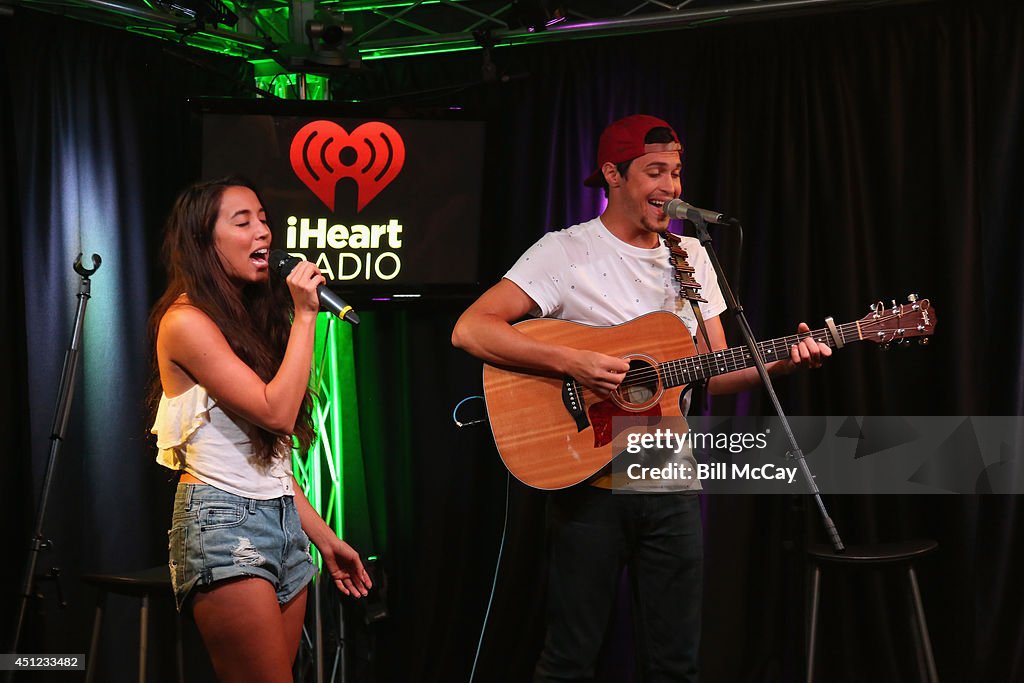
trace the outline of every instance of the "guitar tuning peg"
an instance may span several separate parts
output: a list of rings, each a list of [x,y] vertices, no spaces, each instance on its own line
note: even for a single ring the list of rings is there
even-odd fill
[[[887,343],[882,344],[882,349],[886,351],[890,350],[891,346],[891,342],[887,342]]]
[[[910,303],[916,303],[919,299],[919,295],[915,293],[912,293],[907,296],[907,301]]]
[[[929,344],[930,338],[928,337],[922,337],[924,338],[919,338],[918,343],[918,344],[922,346],[926,346]]]

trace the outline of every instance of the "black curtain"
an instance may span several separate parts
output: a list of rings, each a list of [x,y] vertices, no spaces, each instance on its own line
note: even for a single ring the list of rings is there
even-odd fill
[[[371,78],[335,83],[337,93],[408,105],[465,105],[490,119],[488,212],[484,222],[486,283],[494,282],[541,233],[587,219],[599,211],[601,196],[579,184],[591,168],[598,133],[612,119],[641,110],[670,120],[684,138],[684,197],[744,218],[746,243],[723,229],[715,237],[756,331],[763,339],[790,333],[798,320],[859,319],[871,303],[918,293],[932,300],[941,322],[930,346],[882,351],[869,344],[843,350],[821,371],[779,381],[789,415],[1020,415],[1021,409],[1019,185],[1023,13],[1002,3],[933,2],[917,6],[711,27],[702,30],[494,51],[501,83],[482,82],[479,54],[376,64]],[[408,461],[385,465],[368,479],[384,483],[390,516],[384,527],[408,535],[408,543],[392,543],[394,621],[384,631],[405,655],[386,667],[386,680],[463,680],[468,676],[502,526],[505,483],[484,427],[475,434],[453,427],[448,413],[458,399],[478,392],[477,364],[447,350],[447,335],[460,307],[439,305],[428,311],[381,312],[389,333],[357,348],[357,357],[409,358],[400,397],[411,410]],[[934,537],[941,549],[918,567],[941,675],[948,680],[1011,681],[1021,677],[1021,591],[1012,580],[1024,559],[1013,538],[1023,519],[1016,496],[832,496],[825,499],[848,544]],[[815,508],[804,498],[727,496],[706,499],[707,567],[704,667],[707,681],[790,681],[802,677],[805,636],[805,546],[826,540]],[[827,577],[819,673],[823,680],[913,680],[916,675],[902,585],[890,576]],[[509,531],[476,680],[527,680],[542,637],[543,496],[513,482]],[[617,623],[604,680],[629,680],[629,629]],[[761,413],[771,407],[757,394],[711,401],[713,413]],[[395,480],[379,476],[393,467],[403,473]]]
[[[6,503],[0,526],[0,534],[16,548],[20,538],[22,547],[26,545],[29,537],[32,497],[25,489],[31,461],[27,421],[21,407],[28,389],[25,370],[26,342],[24,334],[0,334],[0,373],[5,379],[0,385],[0,431],[7,436],[7,447],[3,462],[6,475],[0,483],[0,496]],[[11,192],[17,177],[17,167],[13,151],[16,133],[13,123],[13,103],[10,97],[1,97],[0,102],[0,233],[4,238],[7,254],[4,267],[0,271],[0,315],[14,331],[24,330],[25,316],[22,275],[21,268],[16,265],[21,253],[21,230],[17,192]],[[9,562],[5,562],[2,577],[3,585],[8,587],[0,597],[0,614],[11,615],[0,628],[0,635],[6,647],[13,635],[13,621],[18,605],[18,591],[13,588],[19,584],[23,558],[22,552],[13,552]],[[8,72],[0,69],[0,92],[9,93]]]
[[[941,322],[931,346],[882,352],[865,344],[840,352],[823,370],[779,382],[790,415],[1020,415],[1024,393],[1021,369],[1021,118],[1024,9],[993,1],[931,3],[505,50],[491,55],[506,79],[483,83],[479,53],[373,63],[361,74],[334,78],[336,93],[403,106],[467,105],[489,121],[483,280],[493,283],[541,233],[592,217],[600,208],[600,194],[583,188],[602,126],[618,116],[643,111],[669,119],[684,139],[684,196],[743,218],[747,236],[741,252],[736,235],[718,230],[716,240],[760,337],[789,334],[798,320],[859,319],[869,302],[917,292],[932,299]],[[12,462],[11,511],[23,521],[45,457],[53,394],[73,309],[72,252],[105,250],[113,256],[95,280],[86,355],[124,354],[84,368],[51,531],[71,572],[162,562],[167,489],[144,441],[140,404],[148,354],[141,323],[163,275],[154,262],[160,219],[189,173],[181,93],[243,94],[249,74],[231,60],[200,58],[159,43],[18,11],[13,19],[0,19],[2,153],[0,209],[22,257],[0,279],[14,322],[24,309],[24,339],[7,340],[16,416],[6,433],[31,425]],[[450,328],[465,302],[369,310],[355,339],[369,509],[388,583],[389,618],[364,630],[351,609],[357,680],[445,682],[467,679],[486,606],[504,515],[505,476],[486,427],[456,429],[449,412],[461,397],[479,393],[479,363],[449,348]],[[943,680],[1012,681],[1022,679],[1021,550],[1014,538],[1024,519],[1015,496],[831,496],[826,500],[848,544],[923,536],[939,540],[940,552],[922,561],[918,572]],[[802,677],[805,543],[823,538],[816,514],[801,497],[706,497],[707,565],[703,651],[705,678],[711,681],[791,681]],[[507,538],[476,681],[525,681],[542,639],[544,495],[512,483]],[[821,680],[912,680],[915,674],[898,586],[878,576],[827,584]],[[606,657],[612,680],[629,680],[629,630],[620,619]],[[78,601],[61,637],[50,634],[52,650],[87,641],[88,601]],[[762,412],[768,408],[759,395],[711,401],[713,413]],[[56,29],[64,36],[41,59],[36,44]],[[94,232],[81,218],[95,214],[108,221]]]
[[[243,61],[210,56],[121,32],[20,9],[0,20],[0,118],[3,122],[3,184],[0,195],[4,218],[10,217],[3,281],[9,333],[5,336],[5,404],[5,433],[14,438],[5,479],[5,530],[12,549],[8,598],[18,583],[48,457],[53,414],[64,355],[70,343],[80,280],[71,267],[78,252],[87,267],[96,252],[104,261],[92,279],[70,424],[56,464],[44,530],[54,545],[40,557],[38,571],[60,566],[65,610],[57,606],[58,592],[50,582],[38,583],[47,598],[35,602],[22,639],[22,652],[86,652],[95,592],[80,583],[82,573],[131,571],[164,562],[167,516],[173,494],[167,473],[153,466],[143,399],[151,354],[145,327],[149,307],[163,285],[158,253],[161,223],[174,196],[195,174],[187,152],[192,131],[185,99],[193,95],[244,95],[252,68]],[[136,642],[138,607],[130,601],[111,601],[98,679],[114,680],[134,667],[118,643]],[[14,610],[5,610],[4,635],[14,626]]]

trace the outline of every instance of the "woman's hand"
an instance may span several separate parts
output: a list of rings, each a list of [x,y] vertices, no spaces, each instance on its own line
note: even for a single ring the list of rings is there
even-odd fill
[[[286,278],[286,282],[289,288],[294,304],[296,313],[307,312],[315,314],[319,311],[320,305],[317,288],[326,283],[325,278],[313,263],[304,260],[298,262]]]
[[[339,590],[346,595],[354,597],[365,597],[372,586],[372,582],[361,561],[358,552],[349,545],[335,536],[332,542],[329,542],[325,548],[319,548],[324,561],[324,569],[330,576]]]

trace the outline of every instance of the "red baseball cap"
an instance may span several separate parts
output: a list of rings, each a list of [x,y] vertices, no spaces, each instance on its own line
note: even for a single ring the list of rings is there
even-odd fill
[[[601,168],[607,161],[616,164],[634,159],[651,152],[682,151],[682,146],[676,133],[668,123],[656,117],[641,114],[629,116],[616,121],[606,127],[599,138],[597,169],[585,179],[584,185],[590,187],[602,187],[604,180]],[[671,133],[674,142],[660,143],[645,143],[646,133],[655,128],[667,128]]]

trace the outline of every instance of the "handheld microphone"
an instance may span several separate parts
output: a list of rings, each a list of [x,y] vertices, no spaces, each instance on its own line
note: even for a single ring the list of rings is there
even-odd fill
[[[663,210],[668,217],[675,219],[688,219],[687,213],[691,210],[696,210],[707,223],[722,224],[730,224],[731,217],[721,213],[705,209],[695,207],[679,198],[675,198],[665,203]]]
[[[323,284],[317,286],[317,292],[321,308],[354,325],[358,325],[361,320],[350,305],[346,303],[343,299]],[[294,268],[302,259],[290,255],[282,250],[274,250],[270,252],[268,263],[271,269],[284,280]]]

